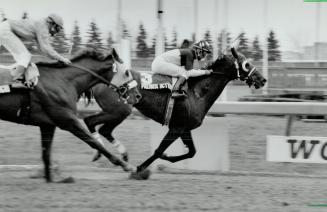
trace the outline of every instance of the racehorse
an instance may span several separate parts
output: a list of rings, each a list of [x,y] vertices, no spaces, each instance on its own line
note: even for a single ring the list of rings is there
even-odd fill
[[[169,131],[164,137],[159,146],[150,157],[137,167],[137,173],[145,170],[152,162],[158,158],[172,162],[176,162],[184,159],[191,158],[195,155],[196,151],[193,141],[191,131],[200,126],[207,112],[214,103],[230,80],[238,79],[246,82],[249,86],[253,86],[257,89],[265,85],[266,80],[246,58],[235,50],[235,48],[231,48],[232,55],[223,55],[206,68],[214,70],[210,75],[193,78],[188,79],[188,98],[175,101],[175,104],[169,126]],[[131,112],[131,106],[122,104],[114,100],[115,93],[110,92],[104,86],[98,85],[93,89],[95,99],[103,111],[93,116],[86,117],[84,121],[91,132],[96,132],[96,125],[103,124],[98,132],[110,141],[114,140],[112,133],[113,129],[123,121]],[[166,103],[170,93],[154,90],[140,90],[143,98],[138,103],[134,105],[141,113],[159,123],[163,124],[164,122]],[[183,142],[189,151],[186,154],[177,156],[167,156],[164,152],[177,138],[181,138]],[[134,78],[137,79],[140,86],[140,73],[133,71]],[[138,178],[135,172],[133,176]],[[95,156],[94,160],[99,158]],[[115,110],[115,114],[111,112]]]
[[[51,158],[50,160],[52,142],[56,127],[70,132],[103,154],[113,163],[121,166],[126,171],[136,170],[132,166],[109,152],[93,138],[91,134],[80,123],[76,115],[76,103],[82,93],[88,90],[93,86],[100,83],[110,84],[109,87],[118,88],[122,86],[127,86],[133,78],[129,70],[123,69],[123,64],[114,48],[111,53],[105,53],[89,49],[82,51],[71,59],[72,65],[65,65],[61,63],[47,63],[41,62],[37,64],[40,74],[39,82],[36,87],[32,90],[13,89],[10,93],[0,94],[0,119],[21,124],[39,126],[41,133],[42,157],[44,165],[44,176],[47,182],[52,182],[51,167]],[[139,96],[138,89],[130,89],[129,93],[136,92],[135,96]],[[129,102],[133,103],[137,102],[136,97],[129,98]],[[109,83],[115,81],[115,85]],[[126,96],[126,92],[120,95]]]

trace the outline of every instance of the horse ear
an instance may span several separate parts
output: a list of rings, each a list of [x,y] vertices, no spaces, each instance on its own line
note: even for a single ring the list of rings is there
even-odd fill
[[[122,59],[120,58],[115,48],[113,48],[112,51],[112,55],[115,61],[117,61],[121,63],[123,63]]]
[[[118,54],[115,48],[112,48],[112,54],[114,59],[117,60],[115,59],[119,58]]]
[[[234,46],[233,48],[232,46],[231,50],[232,54],[235,59],[238,59],[239,57],[237,52]]]
[[[125,76],[128,77],[130,76],[130,73],[127,69],[125,72]]]

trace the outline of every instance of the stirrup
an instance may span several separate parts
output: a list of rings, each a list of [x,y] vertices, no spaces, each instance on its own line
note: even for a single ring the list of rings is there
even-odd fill
[[[186,93],[183,91],[175,91],[177,92],[173,92],[171,96],[173,98],[187,98],[188,97]]]
[[[33,87],[30,87],[25,84],[25,83],[20,80],[17,80],[10,85],[12,88],[23,89],[33,89]]]

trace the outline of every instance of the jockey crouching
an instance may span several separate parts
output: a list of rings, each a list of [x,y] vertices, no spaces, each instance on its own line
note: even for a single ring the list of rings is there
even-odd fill
[[[205,75],[209,75],[213,70],[199,70],[193,69],[193,63],[195,59],[199,60],[199,61],[204,59],[210,51],[210,47],[208,41],[200,41],[196,43],[190,48],[186,48],[178,49],[171,50],[164,53],[155,58],[152,64],[152,71],[159,74],[168,75],[175,77],[179,77],[173,89],[172,94],[172,98],[187,97],[187,93],[185,83],[186,85],[186,80],[190,77],[195,77]]]
[[[21,39],[26,40],[35,40],[38,45],[39,49],[45,54],[51,58],[62,62],[66,64],[71,64],[70,60],[62,56],[53,49],[50,42],[50,37],[55,35],[63,29],[63,21],[61,17],[55,14],[51,14],[47,17],[36,21],[28,19],[16,20],[7,19],[0,23],[0,46],[3,45],[12,55],[17,65],[13,73],[12,72],[14,83],[12,86],[18,88],[22,87],[26,87],[25,82],[24,75],[31,62],[31,55],[23,43]]]

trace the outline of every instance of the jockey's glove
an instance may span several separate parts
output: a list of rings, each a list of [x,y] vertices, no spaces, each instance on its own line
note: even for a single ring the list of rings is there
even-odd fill
[[[67,65],[71,64],[71,61],[69,59],[65,58],[64,58],[60,60],[62,61],[61,62],[65,63]]]
[[[186,72],[187,78],[192,77],[196,77],[204,75],[208,75],[211,74],[212,70],[206,70],[196,69],[192,69],[187,71]]]
[[[214,71],[211,70],[205,70],[205,75],[209,75]]]

